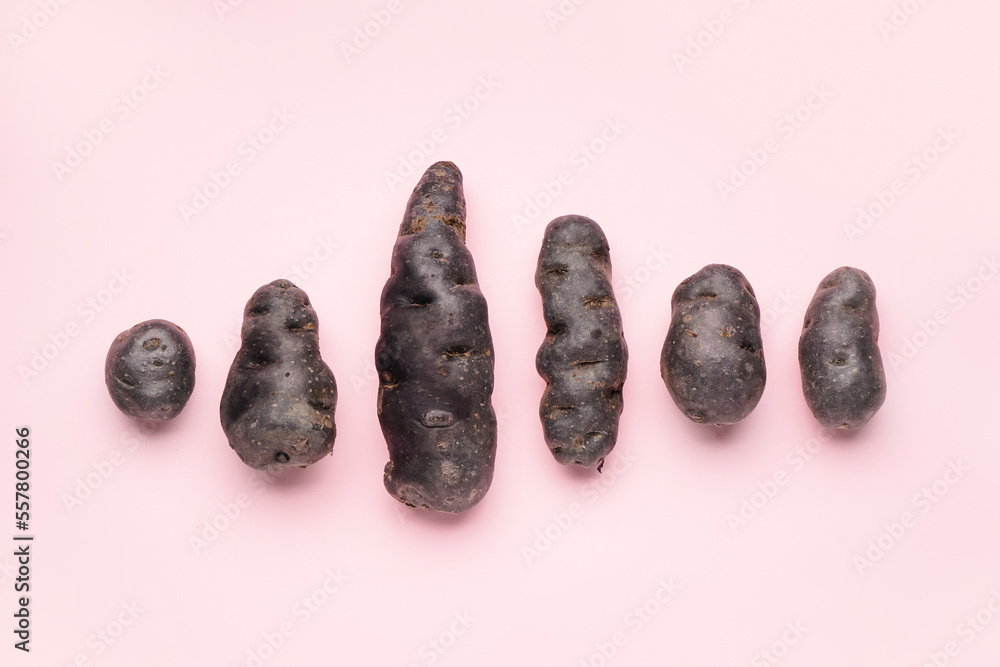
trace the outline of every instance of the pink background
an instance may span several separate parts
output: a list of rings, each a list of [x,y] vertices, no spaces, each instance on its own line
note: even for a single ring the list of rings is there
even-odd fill
[[[711,2],[366,2],[244,2],[222,13],[211,2],[9,1],[1,9],[0,263],[6,287],[2,397],[8,454],[0,468],[4,545],[13,534],[13,429],[32,429],[32,653],[0,646],[3,664],[86,665],[752,665],[857,666],[994,665],[1000,653],[1000,450],[995,429],[1000,280],[996,280],[1000,6],[993,2],[718,0]],[[497,363],[494,402],[501,420],[495,484],[483,503],[461,517],[427,516],[398,505],[381,486],[386,453],[376,417],[373,360],[380,294],[405,200],[423,169],[437,159],[454,160],[465,174],[469,239],[489,306]],[[543,386],[533,364],[544,330],[533,271],[545,222],[566,212],[592,216],[608,234],[631,358],[619,443],[603,474],[560,468],[543,444],[536,408]],[[306,289],[319,313],[322,350],[340,385],[335,452],[310,469],[267,478],[240,464],[220,430],[218,406],[246,301],[257,287],[282,276]],[[679,281],[712,261],[733,264],[749,277],[764,313],[768,386],[754,414],[726,432],[691,423],[674,407],[659,377],[658,357],[669,321],[669,296]],[[883,409],[861,433],[827,439],[802,400],[796,355],[802,313],[822,276],[845,263],[865,269],[877,284],[889,389]],[[181,417],[149,434],[116,411],[103,386],[103,359],[115,334],[148,318],[167,318],[186,328],[197,350],[197,389]],[[14,605],[12,547],[0,547],[0,610],[10,626]],[[212,200],[187,222],[180,210],[207,188]],[[54,165],[80,144],[87,155],[68,173]],[[374,36],[349,58],[342,49],[367,28]],[[735,530],[729,517],[753,502],[757,512]],[[859,206],[877,215],[856,228]],[[819,445],[808,461],[794,451]]]

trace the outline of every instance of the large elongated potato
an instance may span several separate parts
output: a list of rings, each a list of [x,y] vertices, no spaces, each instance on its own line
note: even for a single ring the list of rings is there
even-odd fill
[[[626,377],[628,353],[622,329],[622,320],[612,287],[609,244],[599,225],[585,216],[570,215],[553,219],[546,228],[534,279],[541,295],[547,334],[536,356],[536,369],[547,384],[541,400],[540,413],[546,443],[558,463],[599,468],[616,443],[619,419],[623,408],[622,389]]]
[[[221,422],[230,444],[244,463],[257,470],[276,470],[293,467],[306,467],[331,453],[336,434],[334,415],[337,399],[337,388],[333,373],[320,356],[317,316],[305,292],[286,280],[275,280],[257,290],[246,305],[241,335],[242,344],[230,369],[220,405]]]
[[[494,380],[494,358],[486,302],[478,285],[473,258],[465,244],[466,210],[461,172],[450,162],[437,162],[428,168],[410,197],[392,254],[391,273],[381,295],[381,332],[374,355],[380,381],[376,408],[390,457],[384,471],[384,485],[390,494],[405,504],[418,508],[459,513],[478,503],[489,489],[493,477],[497,436],[495,415],[491,402]]]
[[[746,417],[756,406],[764,390],[766,375],[760,328],[760,310],[752,288],[741,271],[726,265],[712,263],[681,282],[672,296],[672,317],[661,355],[661,375],[675,403],[692,420],[698,423],[721,425],[735,423]]]
[[[873,282],[865,271],[845,266],[834,270],[822,280],[806,311],[799,343],[799,358],[803,390],[807,404],[818,421],[828,428],[857,429],[867,423],[883,404],[886,394],[886,381],[883,363],[878,345],[879,320],[875,302],[876,292]]]

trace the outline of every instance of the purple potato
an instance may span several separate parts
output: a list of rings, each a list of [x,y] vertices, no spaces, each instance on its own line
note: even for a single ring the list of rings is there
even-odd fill
[[[834,270],[822,280],[806,311],[799,343],[799,360],[803,390],[806,402],[817,420],[826,427],[852,430],[860,428],[870,420],[883,404],[886,394],[886,376],[878,344],[879,320],[875,302],[877,292],[867,272],[847,266]]]
[[[764,390],[766,375],[760,326],[760,311],[753,289],[743,274],[731,266],[712,263],[681,282],[673,293],[671,321],[661,355],[661,375],[675,404],[692,421],[720,426],[741,421],[756,407]]]
[[[193,392],[195,381],[195,356],[193,346],[185,331],[171,322],[159,318],[142,322],[119,334],[111,344],[105,363],[105,379],[110,396],[122,413],[133,418],[161,422],[173,419],[181,412]]]
[[[320,356],[317,315],[305,292],[287,280],[275,280],[257,290],[246,304],[241,334],[242,344],[231,366],[220,403],[221,422],[230,445],[246,465],[258,470],[277,470],[295,467],[305,468],[331,453],[336,435],[335,414],[337,387],[333,373]]]
[[[410,197],[392,254],[391,271],[380,298],[381,331],[374,354],[379,378],[377,412],[390,457],[384,469],[384,486],[393,497],[412,507],[453,513],[465,511],[483,499],[493,479],[497,437],[496,418],[491,402],[494,380],[494,354],[486,301],[478,285],[473,258],[466,244],[466,210],[461,172],[451,162],[439,162],[429,166]]]
[[[622,391],[627,371],[628,351],[623,334],[621,314],[613,291],[609,245],[599,225],[591,219],[576,214],[555,218],[546,228],[534,279],[541,295],[547,334],[536,356],[536,369],[547,385],[539,409],[545,440],[553,456],[561,464],[600,468],[616,443],[620,416],[623,408]]]

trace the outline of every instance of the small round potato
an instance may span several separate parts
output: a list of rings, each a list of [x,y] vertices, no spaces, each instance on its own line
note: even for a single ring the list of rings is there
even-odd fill
[[[193,392],[195,381],[195,356],[193,346],[185,331],[171,322],[159,318],[139,323],[118,335],[110,346],[105,365],[105,380],[111,398],[124,414],[132,418],[162,422],[174,418],[181,412]]]

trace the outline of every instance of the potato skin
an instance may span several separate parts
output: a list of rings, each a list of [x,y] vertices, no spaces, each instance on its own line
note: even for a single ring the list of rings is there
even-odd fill
[[[623,408],[622,391],[627,371],[628,352],[623,333],[621,314],[613,291],[609,244],[600,226],[588,217],[568,215],[553,219],[545,229],[534,281],[541,295],[543,312],[548,332],[536,355],[536,369],[547,384],[540,403],[539,411],[546,443],[556,460],[561,464],[600,468],[616,443],[620,416]]]
[[[384,486],[393,497],[412,507],[453,513],[467,510],[482,499],[492,483],[497,437],[495,414],[491,402],[494,380],[494,355],[486,301],[478,286],[473,258],[465,244],[465,205],[461,172],[450,162],[437,162],[427,169],[410,197],[392,254],[391,272],[381,295],[381,332],[375,350],[375,362],[380,381],[377,402],[378,417],[388,447],[389,459],[384,471]]]
[[[828,428],[856,430],[868,422],[883,404],[886,394],[886,380],[884,366],[878,345],[879,321],[875,300],[876,291],[870,276],[862,270],[845,266],[833,271],[822,280],[806,311],[799,343],[799,359],[803,390],[806,402],[817,420]]]
[[[111,398],[122,413],[133,418],[161,422],[173,419],[181,412],[193,392],[195,381],[195,353],[190,340],[185,331],[169,320],[153,319],[139,323],[118,335],[110,346],[105,365],[105,380]]]
[[[764,390],[766,373],[760,328],[760,310],[751,285],[740,271],[728,265],[710,264],[681,282],[671,298],[672,317],[661,355],[661,375],[675,403],[692,421],[719,426],[739,422],[755,408]]]
[[[320,356],[317,316],[305,292],[286,280],[276,280],[257,289],[246,305],[241,334],[242,344],[230,369],[220,405],[221,423],[230,445],[246,465],[258,470],[277,470],[294,467],[308,467],[331,452],[336,435],[335,416],[337,389],[334,374]]]

